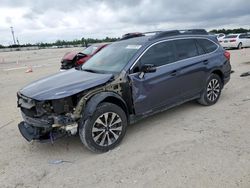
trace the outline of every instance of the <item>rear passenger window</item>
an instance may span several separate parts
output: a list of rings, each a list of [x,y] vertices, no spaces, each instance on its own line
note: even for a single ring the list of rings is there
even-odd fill
[[[180,60],[193,57],[199,55],[195,42],[195,40],[193,39],[180,39],[182,40],[178,40],[174,41],[176,48],[177,61],[178,60]]]
[[[247,34],[243,34],[239,35],[239,38],[243,39],[247,38]]]
[[[217,45],[213,42],[209,40],[205,39],[197,39],[198,44],[204,49],[206,53],[210,53],[216,50],[217,49]]]
[[[163,42],[155,45],[150,48],[142,57],[140,60],[141,65],[146,64],[152,64],[156,66],[160,66],[165,65],[171,63],[175,61],[175,58],[173,46],[173,42],[171,41],[166,41],[168,42]]]

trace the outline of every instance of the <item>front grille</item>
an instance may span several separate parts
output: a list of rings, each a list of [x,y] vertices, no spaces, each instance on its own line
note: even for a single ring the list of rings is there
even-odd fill
[[[21,111],[27,116],[31,117],[35,117],[37,114],[36,108],[34,107],[30,109],[22,108],[21,106]]]

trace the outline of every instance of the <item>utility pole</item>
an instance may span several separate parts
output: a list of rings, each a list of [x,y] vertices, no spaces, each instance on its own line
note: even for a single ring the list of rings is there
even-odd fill
[[[12,26],[10,27],[13,39],[14,45],[16,45],[15,37],[14,32],[14,30]]]

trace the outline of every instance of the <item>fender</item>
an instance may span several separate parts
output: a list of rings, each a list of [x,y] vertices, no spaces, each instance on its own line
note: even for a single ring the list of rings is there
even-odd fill
[[[123,103],[123,104],[126,109],[125,113],[128,115],[128,110],[126,102],[123,100],[121,96],[116,93],[106,91],[108,92],[102,92],[98,93],[93,96],[87,101],[86,105],[82,111],[83,116],[83,120],[85,120],[89,117],[93,115],[98,105],[99,104],[103,101],[108,97],[114,97]]]

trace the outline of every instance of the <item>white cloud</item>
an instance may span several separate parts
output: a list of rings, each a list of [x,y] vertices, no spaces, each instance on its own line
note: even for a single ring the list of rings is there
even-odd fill
[[[10,31],[10,26],[14,27],[16,35],[21,43],[51,42],[59,39],[70,40],[83,37],[91,37],[102,38],[107,36],[114,37],[118,37],[127,32],[140,31],[162,30],[171,29],[200,28],[204,28],[208,29],[217,28],[250,27],[250,14],[249,10],[250,4],[250,0],[206,0],[194,2],[193,0],[187,0],[183,1],[177,0],[174,1],[170,0],[131,0],[115,1],[105,0],[46,0],[41,1],[25,0],[21,1],[17,0],[1,0],[0,5],[0,44],[5,44],[7,45],[12,43],[12,37]]]

